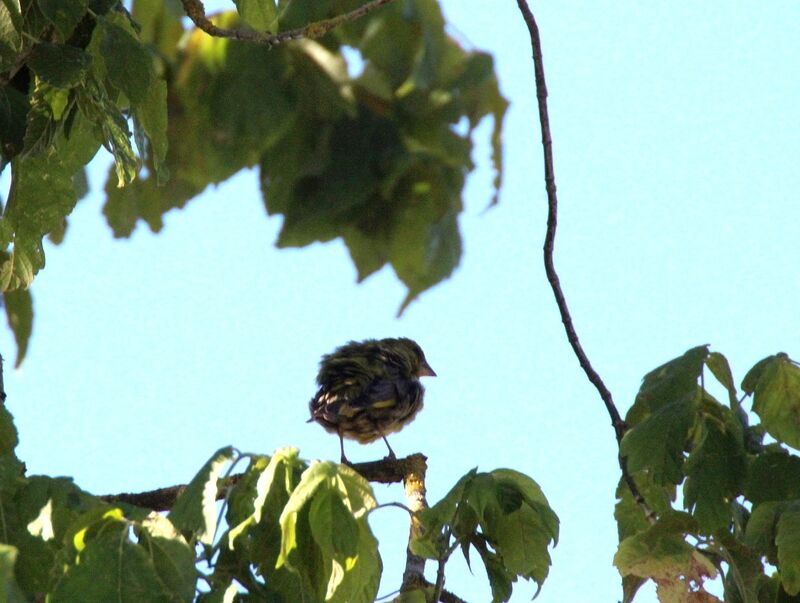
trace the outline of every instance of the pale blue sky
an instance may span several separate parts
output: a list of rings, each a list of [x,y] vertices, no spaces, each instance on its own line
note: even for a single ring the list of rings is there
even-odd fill
[[[63,246],[47,249],[47,266],[34,283],[35,333],[22,370],[5,372],[9,403],[21,433],[20,455],[31,473],[74,476],[79,485],[95,494],[142,490],[188,481],[215,448],[228,444],[264,454],[284,445],[298,445],[304,458],[338,458],[338,440],[306,420],[319,357],[349,339],[405,335],[420,342],[439,377],[427,381],[426,407],[413,424],[390,440],[399,455],[420,451],[429,456],[429,502],[435,502],[469,468],[513,467],[537,479],[561,519],[561,542],[553,552],[554,564],[539,601],[619,601],[619,578],[611,563],[617,543],[613,509],[618,470],[613,432],[601,401],[583,375],[567,344],[540,260],[546,213],[529,41],[513,1],[443,0],[446,15],[463,38],[496,56],[502,90],[512,103],[505,126],[506,177],[499,206],[484,214],[492,183],[485,140],[475,152],[479,168],[469,179],[461,224],[466,246],[461,266],[451,278],[413,303],[400,321],[393,318],[405,292],[388,268],[357,287],[354,269],[341,242],[282,252],[272,247],[281,221],[266,218],[254,173],[244,173],[166,216],[164,232],[154,236],[141,225],[129,241],[114,241],[101,216],[102,197],[96,191],[76,208]],[[625,412],[645,372],[700,343],[727,354],[738,381],[756,360],[780,350],[799,356],[796,276],[800,137],[800,106],[798,99],[800,5],[793,3],[592,2],[534,3],[543,39],[561,210],[556,262],[583,346]],[[389,508],[373,516],[372,525],[381,542],[385,566],[381,595],[400,584],[407,526],[405,513]],[[458,559],[448,566],[448,587],[472,602],[489,600],[489,590],[477,559],[473,578]],[[351,460],[375,459],[386,454],[382,442],[365,448],[349,442]],[[403,499],[401,486],[376,487],[380,502]],[[99,192],[108,158],[101,156],[92,175],[94,190]],[[11,360],[14,346],[8,333],[1,333],[0,349]],[[521,584],[511,600],[528,601],[535,587]],[[644,589],[637,601],[655,601],[653,590]]]

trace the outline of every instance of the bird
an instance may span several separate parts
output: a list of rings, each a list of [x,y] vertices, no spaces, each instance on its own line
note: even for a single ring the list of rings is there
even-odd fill
[[[412,421],[423,406],[424,387],[418,378],[437,375],[428,363],[420,346],[410,338],[402,338],[369,339],[359,342],[351,341],[322,357],[317,378],[319,389],[309,403],[311,417],[307,422],[317,422],[330,433],[337,433],[340,441],[341,463],[351,465],[345,456],[343,438],[347,438],[366,444],[382,438],[389,449],[387,459],[394,460],[396,456],[386,437],[390,433],[396,432]]]

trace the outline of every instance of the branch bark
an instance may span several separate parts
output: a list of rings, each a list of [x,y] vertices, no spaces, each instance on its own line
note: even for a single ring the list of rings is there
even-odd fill
[[[272,47],[291,40],[304,39],[315,39],[324,35],[341,24],[361,18],[374,10],[389,3],[394,0],[373,0],[349,12],[341,14],[331,18],[313,22],[303,27],[274,34],[269,32],[261,32],[243,29],[231,29],[221,28],[215,25],[207,18],[202,0],[181,0],[186,13],[197,27],[211,36],[252,42]]]
[[[588,379],[596,388],[605,406],[615,433],[618,449],[627,428],[619,413],[611,393],[593,367],[581,344],[573,323],[554,263],[554,250],[557,225],[558,202],[553,159],[552,141],[547,103],[547,91],[539,31],[533,14],[526,0],[517,0],[518,7],[526,24],[530,37],[534,67],[536,92],[543,150],[545,183],[548,205],[548,214],[546,234],[543,249],[546,274],[554,295],[569,343]],[[618,460],[622,475],[636,502],[641,507],[649,521],[655,521],[655,514],[648,506],[627,468],[626,458],[618,453]]]
[[[378,461],[352,464],[352,468],[369,481],[386,484],[403,482],[406,476],[419,472],[419,464],[425,465],[427,459],[424,455],[417,453],[401,459],[385,459]],[[170,510],[179,496],[187,488],[186,483],[143,492],[102,495],[100,499],[111,504],[121,503],[161,511]],[[226,489],[235,484],[242,478],[239,474],[220,481],[217,496],[218,501],[224,498]],[[422,487],[424,501],[424,469],[422,473],[423,478]],[[410,505],[411,510],[417,510]],[[2,383],[0,376],[0,388]]]

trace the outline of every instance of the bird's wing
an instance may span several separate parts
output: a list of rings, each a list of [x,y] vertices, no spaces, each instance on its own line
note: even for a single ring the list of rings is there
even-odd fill
[[[348,405],[357,410],[388,408],[396,404],[398,396],[397,380],[380,379],[370,383],[368,387],[364,389],[362,393],[348,401]]]

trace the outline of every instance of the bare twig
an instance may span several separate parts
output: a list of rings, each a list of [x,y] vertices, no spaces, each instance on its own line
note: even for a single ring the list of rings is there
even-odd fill
[[[554,248],[557,225],[557,212],[558,208],[551,135],[547,103],[547,94],[540,37],[538,27],[526,0],[516,0],[529,32],[533,57],[540,126],[542,135],[545,180],[548,205],[547,229],[543,249],[546,274],[554,295],[569,342],[581,366],[590,382],[595,386],[607,410],[619,446],[627,428],[618,411],[611,393],[591,364],[580,342],[572,320],[554,263]],[[655,515],[645,501],[627,468],[626,458],[619,454],[618,458],[622,475],[635,500],[643,510],[650,521],[654,521]]]
[[[204,6],[201,0],[181,0],[186,13],[198,28],[212,36],[252,42],[272,47],[291,40],[304,39],[316,39],[326,34],[333,29],[346,22],[357,20],[376,9],[393,1],[394,0],[373,0],[349,12],[330,18],[308,24],[303,27],[274,34],[270,32],[259,32],[250,30],[221,28],[213,24],[206,16]]]

